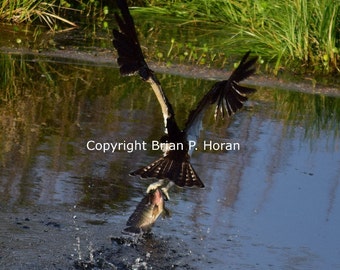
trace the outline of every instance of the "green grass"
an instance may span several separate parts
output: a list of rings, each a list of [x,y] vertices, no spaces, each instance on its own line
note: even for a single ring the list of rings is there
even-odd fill
[[[217,0],[188,0],[184,1],[174,0],[139,0],[128,3],[136,3],[144,7],[132,9],[133,16],[145,15],[146,21],[137,21],[137,29],[144,28],[144,36],[163,42],[161,48],[155,50],[149,40],[145,40],[142,44],[150,48],[151,57],[160,61],[171,63],[176,62],[189,64],[210,65],[221,67],[233,61],[230,56],[240,56],[246,51],[251,50],[259,56],[264,70],[276,74],[281,70],[285,70],[295,74],[315,73],[320,74],[340,74],[340,0],[284,0],[276,3],[268,0],[231,0],[227,1]],[[103,0],[53,0],[49,1],[37,0],[0,0],[0,20],[15,23],[37,22],[45,24],[53,31],[61,29],[60,25],[75,26],[66,10],[75,13],[80,14],[87,19],[86,23],[95,35],[97,28],[110,29],[108,19],[112,17],[114,2],[107,2],[106,6]],[[182,21],[175,23],[176,28],[186,25],[192,25],[192,31],[196,34],[206,28],[212,29],[211,24],[220,30],[205,33],[197,39],[178,36],[175,29],[161,28],[167,18],[178,18]],[[157,27],[156,22],[154,26],[147,22],[159,20],[158,33],[151,30]],[[161,31],[170,32],[165,34]]]
[[[222,23],[226,25],[226,37],[232,30],[232,36],[224,42],[225,48],[234,53],[250,49],[266,59],[268,63],[273,63],[270,67],[274,73],[285,67],[292,69],[296,72],[301,70],[322,73],[338,73],[340,69],[339,63],[340,31],[340,2],[333,0],[284,0],[275,3],[267,0],[215,1],[211,0],[171,1],[162,1],[155,0],[148,1],[149,7],[139,9],[140,13],[167,14],[181,18],[190,23],[195,23],[204,21]]]
[[[36,25],[44,25],[48,26],[50,31],[54,32],[67,30],[79,26],[78,23],[85,24],[92,29],[95,34],[97,28],[108,29],[108,20],[109,16],[107,16],[114,5],[114,1],[110,2],[110,7],[103,4],[104,0],[52,0],[48,1],[40,0],[0,0],[0,22],[9,22],[15,24],[28,24],[33,23]]]
[[[58,15],[59,10],[63,6],[58,5],[59,1],[55,0],[50,1],[36,0],[2,0],[0,3],[0,21],[6,21],[14,23],[24,23],[39,20],[43,23],[47,25],[51,30],[55,30],[57,26],[57,22],[61,22],[73,27],[76,26],[74,23],[69,20]]]

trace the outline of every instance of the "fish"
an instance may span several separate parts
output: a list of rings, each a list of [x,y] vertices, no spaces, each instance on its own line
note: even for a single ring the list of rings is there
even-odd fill
[[[129,218],[126,224],[127,227],[121,232],[124,234],[138,234],[138,235],[151,232],[151,229],[157,219],[161,215],[164,217],[170,217],[170,212],[165,206],[165,202],[164,195],[160,188],[156,188],[145,195],[141,201],[137,206],[135,210]]]

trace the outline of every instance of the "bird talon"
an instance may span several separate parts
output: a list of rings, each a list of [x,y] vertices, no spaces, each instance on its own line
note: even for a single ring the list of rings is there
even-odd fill
[[[149,185],[146,192],[148,194],[153,190],[155,190],[160,187],[164,184],[164,180],[162,179],[158,181]]]
[[[169,192],[168,194],[168,189],[166,187],[162,187],[161,190],[164,196],[164,200],[167,201],[171,200],[170,199]]]

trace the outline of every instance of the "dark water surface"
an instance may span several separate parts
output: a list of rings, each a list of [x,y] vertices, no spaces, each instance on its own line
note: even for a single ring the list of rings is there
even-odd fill
[[[213,110],[205,119],[198,151],[193,153],[192,164],[206,185],[205,189],[174,189],[170,191],[171,200],[166,203],[172,214],[171,218],[157,220],[151,235],[135,242],[123,241],[120,234],[128,218],[144,195],[146,188],[152,181],[128,176],[129,172],[149,163],[160,156],[162,152],[150,150],[150,142],[162,137],[163,123],[160,107],[149,85],[136,78],[120,78],[117,68],[79,63],[65,63],[52,59],[42,59],[1,54],[0,144],[0,269],[273,269],[340,269],[340,142],[339,138],[340,98],[259,87],[257,93],[251,97],[246,107],[229,121],[213,121]],[[183,126],[190,110],[214,82],[198,79],[191,79],[160,73],[159,78],[175,109],[179,122]],[[123,150],[117,152],[89,151],[86,146],[89,140],[101,143],[145,141],[149,149],[129,153]],[[235,142],[240,144],[240,150],[228,151],[203,149],[204,142]]]

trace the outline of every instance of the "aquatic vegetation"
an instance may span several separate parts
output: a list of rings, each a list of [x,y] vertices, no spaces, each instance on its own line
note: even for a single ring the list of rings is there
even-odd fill
[[[85,15],[86,23],[88,26],[92,28],[92,32],[95,33],[97,32],[97,28],[101,28],[104,29],[109,30],[108,15],[113,15],[110,11],[111,7],[108,6],[103,4],[103,1],[99,0],[83,0],[77,1],[69,0],[67,3],[75,10],[77,10],[80,15],[81,15],[80,18],[81,22],[84,14]]]

